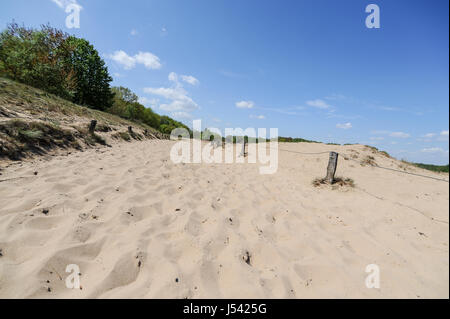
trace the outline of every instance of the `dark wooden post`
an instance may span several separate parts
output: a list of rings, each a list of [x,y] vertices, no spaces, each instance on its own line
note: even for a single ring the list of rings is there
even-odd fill
[[[242,150],[240,155],[244,157],[245,157],[246,144],[245,137],[242,144]]]
[[[128,132],[131,134],[133,134],[132,126],[128,126]]]
[[[326,181],[331,184],[334,182],[334,176],[336,171],[338,158],[338,153],[334,152],[330,152],[329,162],[328,165],[327,172]]]
[[[94,133],[97,122],[96,120],[92,120],[89,127],[89,133],[93,134]]]

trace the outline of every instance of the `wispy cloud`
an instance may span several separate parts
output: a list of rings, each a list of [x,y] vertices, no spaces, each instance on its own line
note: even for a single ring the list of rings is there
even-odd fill
[[[233,78],[246,78],[247,76],[243,74],[230,71],[226,70],[220,70],[219,73],[224,76],[226,77]]]
[[[157,99],[151,99],[144,97],[139,97],[139,98],[138,102],[147,107],[156,108],[159,102],[159,100]]]
[[[327,109],[331,108],[331,105],[330,105],[326,102],[324,100],[318,99],[314,99],[316,100],[310,100],[306,102],[307,105],[313,107],[321,109]]]
[[[163,37],[167,36],[168,35],[168,31],[166,27],[162,27],[160,31],[160,36]]]
[[[254,107],[255,105],[256,104],[252,101],[240,101],[235,103],[236,107],[241,108],[246,108],[250,109]]]
[[[265,116],[263,115],[250,115],[250,118],[262,120],[263,119],[265,119]]]
[[[447,153],[449,152],[444,150],[444,149],[437,147],[434,147],[430,148],[425,148],[421,150],[421,152],[426,153]]]
[[[391,132],[389,135],[389,136],[397,138],[409,138],[410,136],[410,134],[402,132]]]
[[[349,121],[348,123],[340,124],[341,123],[336,124],[336,127],[340,129],[346,129],[344,130],[351,129],[352,127],[352,125]]]
[[[387,135],[391,137],[398,138],[409,138],[410,136],[410,134],[404,132],[398,131],[377,130],[376,130],[375,131],[371,131],[371,134],[376,135]]]
[[[183,82],[190,84],[194,86],[198,85],[200,83],[199,80],[194,77],[190,75],[178,75],[177,73],[173,72],[171,72],[168,77],[169,80],[179,85],[180,78]]]
[[[189,120],[193,119],[193,115],[187,112],[179,111],[177,112],[173,112],[171,113],[172,117],[178,120]]]
[[[107,57],[122,66],[124,69],[129,70],[135,68],[137,64],[142,64],[148,69],[160,69],[162,66],[159,58],[155,55],[149,52],[138,52],[138,54],[131,56],[122,50],[118,50],[120,51],[116,51],[112,54],[107,55]]]
[[[369,109],[388,112],[399,112],[408,113],[416,116],[420,116],[424,115],[423,109],[416,108],[415,110],[410,107],[407,108],[389,105],[382,103],[354,97],[348,96],[341,94],[333,94],[324,98],[329,101],[337,101],[351,105],[359,108],[362,107]]]
[[[82,9],[82,6],[79,4],[78,4],[76,0],[50,0],[54,3],[59,7],[64,10],[69,6],[71,5],[75,5],[80,9]]]
[[[187,83],[195,86],[199,84],[199,80],[194,77],[189,75],[190,76],[186,75],[181,75],[182,82],[183,81]]]
[[[136,36],[138,33],[139,32],[135,29],[133,29],[130,31],[130,35],[132,36]]]

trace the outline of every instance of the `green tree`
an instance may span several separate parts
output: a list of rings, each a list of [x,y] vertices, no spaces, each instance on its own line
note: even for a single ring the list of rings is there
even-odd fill
[[[71,36],[67,40],[69,46],[72,49],[68,58],[67,63],[74,71],[77,84],[76,89],[74,93],[73,102],[101,110],[105,110],[111,106],[113,101],[113,94],[110,89],[110,83],[113,79],[109,74],[104,62],[100,57],[97,51],[87,40],[78,38]]]

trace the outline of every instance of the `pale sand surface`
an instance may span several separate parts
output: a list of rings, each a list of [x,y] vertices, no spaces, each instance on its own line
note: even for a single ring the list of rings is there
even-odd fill
[[[2,171],[0,186],[0,298],[323,298],[449,298],[449,183],[359,165],[340,156],[337,175],[353,178],[356,188],[331,189],[327,186],[313,187],[310,182],[325,175],[329,155],[304,155],[281,152],[278,172],[273,175],[260,175],[256,164],[173,164],[168,156],[173,141],[145,141],[116,144],[112,147],[15,164]],[[280,144],[280,148],[305,152],[338,151],[361,159],[370,154],[379,165],[397,168],[401,163],[378,154],[374,155],[363,146],[333,146],[301,143],[297,144]],[[65,285],[67,264],[80,265],[82,290],[67,289]],[[381,268],[381,289],[367,289],[365,284],[367,264],[376,264]],[[408,171],[443,178],[449,177],[418,169]],[[250,265],[242,259],[249,252]]]

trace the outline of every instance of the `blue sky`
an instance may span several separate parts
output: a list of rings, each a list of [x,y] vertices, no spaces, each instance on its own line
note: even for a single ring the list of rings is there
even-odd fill
[[[327,142],[371,144],[399,158],[428,163],[447,164],[449,160],[449,39],[448,0],[402,0],[391,1],[371,0],[286,0],[282,1],[240,0],[152,0],[107,1],[103,0],[1,0],[0,24],[3,29],[11,20],[35,27],[48,22],[53,26],[89,40],[104,58],[114,79],[113,84],[129,87],[140,96],[143,103],[161,114],[168,114],[188,124],[193,119],[202,119],[204,126],[224,127],[277,127],[281,136],[299,137]],[[67,29],[65,6],[76,1],[81,7],[80,29]],[[367,29],[365,6],[375,2],[380,8],[380,29]]]

